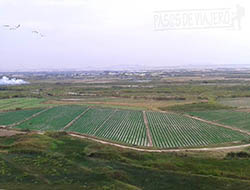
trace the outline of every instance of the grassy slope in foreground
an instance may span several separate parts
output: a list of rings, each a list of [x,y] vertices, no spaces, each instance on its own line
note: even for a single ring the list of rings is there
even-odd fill
[[[188,112],[188,114],[201,118],[207,120],[216,122],[222,124],[231,126],[237,128],[242,129],[248,131],[250,131],[250,113],[244,112],[235,111],[227,110],[220,110],[216,111],[210,111],[192,112]]]
[[[50,133],[45,135],[28,134],[9,137],[0,137],[0,188],[7,189],[66,189],[99,190],[105,190],[109,189],[114,190],[164,190],[168,189],[175,190],[198,190],[202,189],[211,190],[217,189],[224,190],[231,190],[238,189],[245,190],[249,189],[250,183],[250,159],[246,157],[241,159],[226,157],[216,157],[209,153],[210,156],[197,153],[197,155],[186,153],[174,154],[166,153],[162,154],[156,153],[145,153],[119,149],[111,146],[106,146],[89,141],[70,137],[62,133]]]
[[[59,130],[66,126],[66,125],[79,115],[85,110],[87,109],[87,107],[77,106],[59,106],[49,109],[48,111],[44,112],[38,116],[27,121],[16,127],[16,128],[23,129],[38,130],[47,131],[54,130]]]

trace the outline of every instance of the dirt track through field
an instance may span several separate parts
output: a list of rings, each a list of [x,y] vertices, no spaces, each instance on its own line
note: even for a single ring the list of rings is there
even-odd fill
[[[101,140],[87,136],[77,134],[73,133],[69,133],[71,136],[79,138],[91,140],[102,144],[115,146],[116,147],[124,149],[133,150],[143,152],[149,152],[158,153],[171,152],[196,151],[217,151],[230,150],[239,149],[243,148],[250,147],[250,144],[239,145],[233,146],[223,147],[205,148],[196,148],[178,149],[170,149],[166,150],[156,149],[147,149],[132,147],[119,144],[105,141],[103,140]]]
[[[62,129],[62,131],[63,131],[70,127],[71,126],[78,120],[87,112],[89,112],[87,111],[91,108],[89,107],[84,111],[83,111],[80,115],[75,118]]]
[[[147,137],[149,142],[148,141],[148,146],[151,147],[153,146],[152,139],[150,131],[148,124],[147,115],[146,117],[146,113],[147,112],[143,111],[143,115],[144,121],[146,128]]]
[[[0,137],[11,136],[13,136],[19,134],[25,134],[25,132],[11,130],[1,129],[0,127]]]

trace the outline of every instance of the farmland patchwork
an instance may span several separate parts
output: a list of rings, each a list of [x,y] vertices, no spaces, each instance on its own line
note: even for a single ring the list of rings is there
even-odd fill
[[[152,140],[153,147],[160,148],[168,148],[191,147],[225,143],[238,141],[249,140],[249,136],[240,132],[214,125],[178,114],[171,113],[149,112],[145,112],[145,114],[141,111],[122,110],[103,108],[91,108],[74,105],[69,106],[60,106],[51,108],[34,117],[30,118],[33,114],[37,113],[43,109],[26,110],[13,112],[0,113],[0,125],[6,125],[24,120],[24,121],[15,127],[19,129],[26,129],[44,131],[53,131],[64,130],[68,132],[75,132],[114,142],[125,144],[140,146],[151,146],[149,142]],[[145,121],[147,121],[147,126],[146,128]],[[24,119],[29,117],[28,121]]]

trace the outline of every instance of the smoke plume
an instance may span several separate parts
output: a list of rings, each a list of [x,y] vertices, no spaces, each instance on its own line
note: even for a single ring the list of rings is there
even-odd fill
[[[21,79],[17,79],[15,78],[11,79],[5,76],[3,76],[1,80],[0,78],[0,85],[18,85],[27,84],[30,82],[27,82]]]

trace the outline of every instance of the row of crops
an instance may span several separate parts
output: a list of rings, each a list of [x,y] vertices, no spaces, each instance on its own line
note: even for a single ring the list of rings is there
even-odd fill
[[[228,129],[211,125],[210,124],[193,119],[176,114],[168,114],[153,112],[147,112],[147,116],[154,146],[162,148],[186,147],[201,146],[212,144],[216,144],[228,142],[239,141],[246,139],[248,139],[248,136],[238,132]]]
[[[130,144],[142,146],[147,146],[146,127],[145,129],[142,113],[138,111],[125,111],[110,109],[100,109],[92,108],[86,112],[81,118],[70,127],[66,130],[68,131],[82,133],[114,141]]]
[[[147,146],[148,142],[146,131],[146,129],[143,118],[142,112],[138,111],[116,111],[112,117],[97,131],[95,135],[98,137],[109,139],[113,141],[116,141],[129,144],[143,146]]]
[[[21,129],[25,129],[45,131],[50,131],[65,130],[69,132],[75,132],[97,137],[103,139],[132,145],[143,146],[149,146],[149,141],[142,111],[119,110],[104,108],[90,108],[82,106],[72,105],[70,106],[60,106],[51,108],[41,112],[44,109],[38,109],[24,110],[12,112],[0,112],[0,125],[7,125],[23,121],[16,128]],[[211,144],[216,144],[228,142],[239,141],[249,139],[249,136],[232,130],[213,125],[181,115],[176,114],[153,112],[146,112],[150,136],[152,138],[153,146],[159,148],[191,147],[198,146],[203,146]],[[35,113],[41,113],[32,117]],[[29,120],[25,120],[25,118],[29,118]]]
[[[75,132],[82,133],[90,135],[94,135],[95,133],[102,124],[114,111],[115,110],[109,109],[92,109],[94,108],[90,109],[78,120],[69,128],[68,127],[67,131],[71,131]]]
[[[250,113],[237,111],[227,110],[219,110],[217,111],[208,111],[194,112],[190,112],[189,114],[203,119],[216,122],[222,124],[231,126],[242,129],[248,131],[250,131]]]

